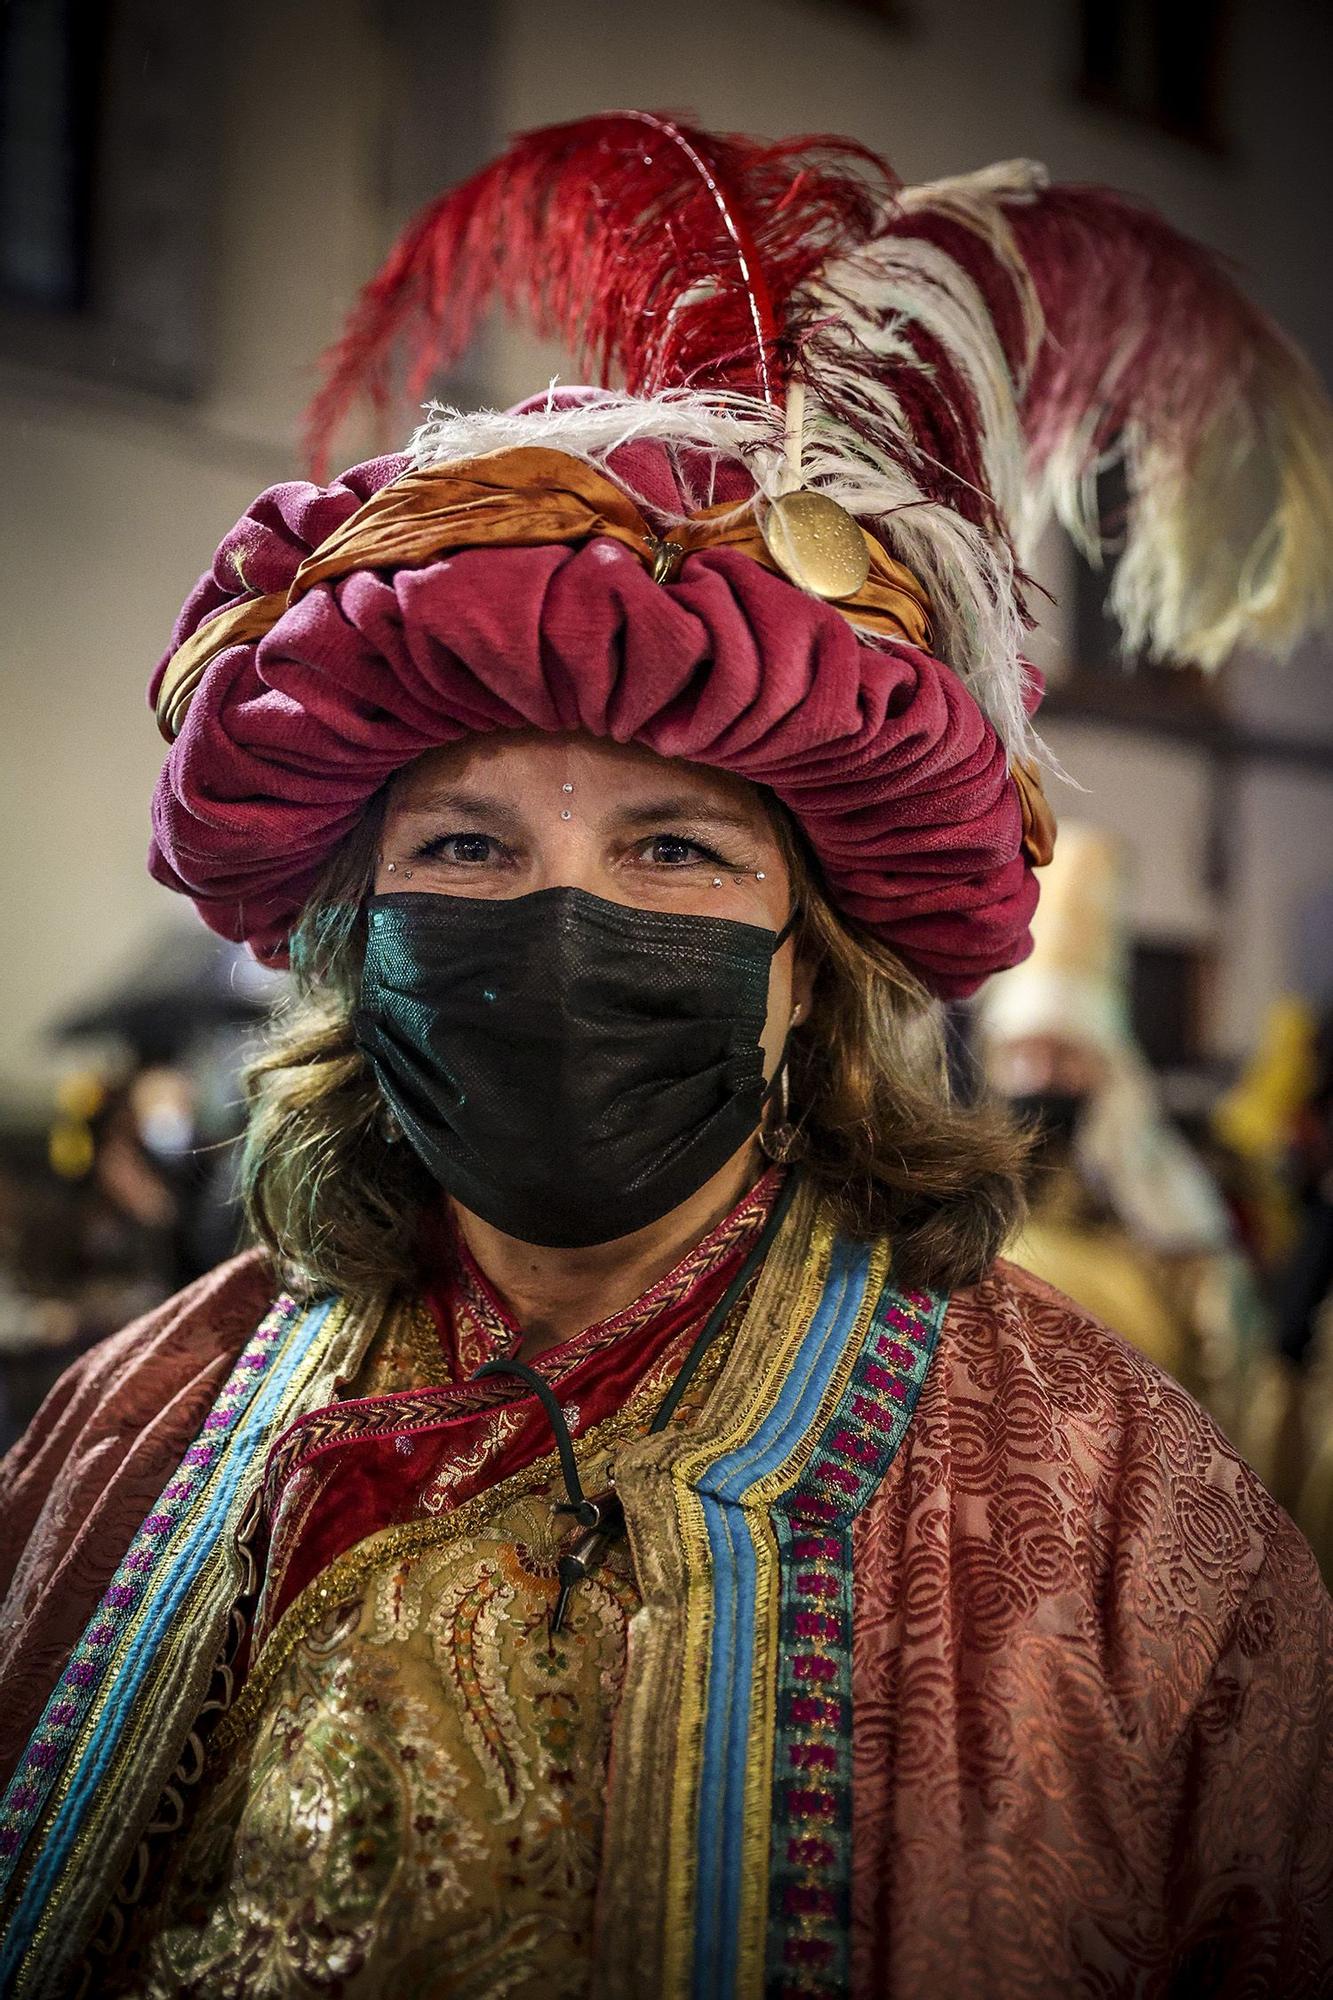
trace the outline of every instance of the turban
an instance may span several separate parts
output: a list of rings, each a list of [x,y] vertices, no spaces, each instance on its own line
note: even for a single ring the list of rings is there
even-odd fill
[[[191,897],[207,925],[272,965],[286,964],[291,930],[331,854],[388,779],[423,753],[473,734],[517,729],[585,733],[730,773],[772,792],[805,832],[835,907],[889,945],[935,994],[960,997],[1025,954],[1037,889],[1023,849],[1023,812],[1004,746],[959,677],[920,643],[860,633],[838,607],[807,593],[736,545],[696,546],[659,582],[642,556],[609,532],[527,546],[450,547],[441,554],[325,573],[295,596],[296,572],[376,494],[412,470],[406,457],[386,457],[350,469],[325,487],[295,481],[268,489],[228,535],[184,608],[150,691],[154,699],[176,651],[204,640],[204,660],[155,793],[150,869],[157,880]],[[605,470],[668,535],[684,500],[677,453],[642,438],[609,454]],[[753,491],[742,467],[713,466],[713,501],[745,502]],[[287,592],[272,620],[249,630],[245,607]],[[208,655],[206,626],[216,618],[230,640]]]

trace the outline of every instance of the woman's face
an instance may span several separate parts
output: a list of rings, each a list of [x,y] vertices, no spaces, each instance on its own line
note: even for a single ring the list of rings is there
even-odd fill
[[[626,906],[724,918],[779,931],[791,913],[791,879],[759,790],[742,780],[630,746],[584,736],[519,732],[478,736],[427,754],[397,776],[390,787],[374,884],[377,894],[403,890],[469,897],[515,898],[548,888],[571,887]],[[810,970],[797,962],[790,938],[774,956],[763,1044],[766,1074],[774,1072],[792,1019],[805,1019],[810,1005]]]

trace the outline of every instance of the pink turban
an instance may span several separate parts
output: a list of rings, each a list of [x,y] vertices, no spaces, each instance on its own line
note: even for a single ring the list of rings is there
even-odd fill
[[[392,572],[363,570],[314,586],[257,641],[225,646],[205,670],[155,791],[149,868],[157,880],[192,897],[207,925],[277,966],[286,962],[289,934],[329,855],[388,777],[426,751],[473,733],[526,727],[637,742],[662,755],[724,770],[771,790],[805,830],[837,907],[885,940],[937,995],[960,996],[1025,955],[1037,887],[1021,850],[1021,808],[1002,744],[957,675],[915,646],[861,639],[842,614],[733,548],[704,549],[685,558],[675,581],[660,584],[631,550],[600,537],[577,545],[474,549]],[[268,489],[230,533],[180,614],[172,652],[214,614],[258,594],[287,590],[301,561],[409,462],[392,456],[353,468],[325,488],[293,482]],[[651,505],[680,506],[672,462],[663,446],[643,440],[612,455],[606,470]],[[722,468],[714,498],[742,497],[749,487],[739,468]]]

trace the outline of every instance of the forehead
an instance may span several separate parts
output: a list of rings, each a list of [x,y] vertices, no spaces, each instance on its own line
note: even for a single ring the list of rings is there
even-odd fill
[[[582,800],[612,806],[670,797],[704,811],[711,806],[752,816],[757,826],[769,818],[763,798],[757,787],[728,773],[661,756],[643,746],[615,742],[579,733],[554,735],[532,730],[469,736],[455,744],[426,753],[397,775],[390,790],[390,809],[411,810],[428,805],[433,795],[456,788],[485,792],[520,807],[547,798],[571,785]]]

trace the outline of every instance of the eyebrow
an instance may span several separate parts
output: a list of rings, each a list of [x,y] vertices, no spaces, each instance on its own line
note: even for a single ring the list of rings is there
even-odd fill
[[[707,823],[730,826],[743,830],[755,832],[758,814],[727,806],[707,798],[680,794],[667,796],[638,805],[626,807],[615,815],[618,824],[631,827],[668,822]]]
[[[612,820],[618,827],[631,829],[671,822],[696,824],[724,825],[751,832],[758,831],[758,814],[690,794],[671,794],[618,810]],[[406,808],[411,815],[448,815],[462,821],[485,821],[505,831],[517,830],[523,822],[519,811],[491,794],[452,787],[431,791]]]
[[[445,815],[460,821],[486,821],[509,832],[521,827],[521,816],[515,809],[494,796],[486,793],[450,787],[431,791],[405,808],[412,815]]]

